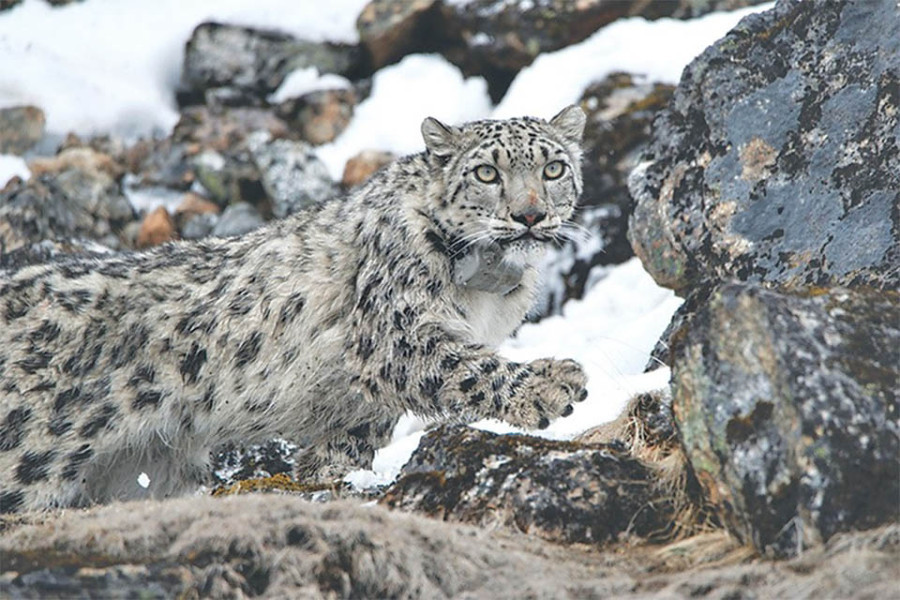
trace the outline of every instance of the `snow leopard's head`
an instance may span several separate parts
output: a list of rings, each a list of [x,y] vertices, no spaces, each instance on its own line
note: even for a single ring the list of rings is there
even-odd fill
[[[474,245],[489,245],[501,248],[507,260],[531,262],[548,243],[567,235],[567,225],[583,186],[580,163],[582,155],[581,143],[586,117],[578,106],[569,106],[549,121],[530,117],[472,122],[456,127],[446,125],[433,118],[424,119],[422,130],[432,171],[444,184],[440,205],[435,207],[434,214],[451,249],[455,252],[463,252]]]

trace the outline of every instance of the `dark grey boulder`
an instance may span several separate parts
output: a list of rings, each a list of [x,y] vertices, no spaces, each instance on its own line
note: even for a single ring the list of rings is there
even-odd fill
[[[841,532],[900,521],[900,403],[900,293],[870,289],[812,288],[804,292],[780,293],[751,284],[727,284],[715,290],[672,337],[674,399],[673,409],[685,450],[698,478],[725,525],[745,542],[751,542],[761,551],[780,556],[796,554]]]
[[[264,104],[266,96],[274,91],[292,70],[314,66],[321,72],[357,77],[365,70],[361,53],[355,46],[305,41],[281,32],[208,22],[197,26],[186,46],[181,82],[180,100],[184,104],[204,103],[208,91],[216,95],[216,90],[226,90],[218,94],[219,104],[244,105]]]
[[[616,540],[627,532],[642,535],[664,528],[670,515],[666,501],[654,507],[657,492],[652,483],[654,475],[651,469],[630,455],[625,448],[615,445],[560,442],[521,435],[498,435],[461,426],[442,426],[427,434],[402,471],[397,481],[385,494],[381,503],[393,508],[424,513],[444,520],[512,528],[541,538],[562,542],[604,543]]]
[[[687,66],[670,107],[655,121],[655,139],[644,157],[647,162],[633,173],[629,187],[637,202],[629,233],[635,250],[658,283],[683,293],[705,281],[735,280],[793,285],[868,285],[886,290],[900,287],[900,11],[894,1],[836,0],[828,2],[784,1],[768,12],[751,15]]]

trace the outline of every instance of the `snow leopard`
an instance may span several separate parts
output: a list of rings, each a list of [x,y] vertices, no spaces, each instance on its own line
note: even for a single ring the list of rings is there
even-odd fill
[[[421,127],[425,151],[395,161],[354,192],[236,238],[173,242],[142,252],[67,258],[0,274],[0,510],[5,513],[185,494],[208,480],[210,451],[227,442],[253,443],[281,436],[299,445],[296,475],[308,482],[337,477],[350,469],[370,466],[376,449],[386,443],[398,418],[408,412],[443,421],[468,422],[493,417],[523,428],[542,428],[586,398],[586,375],[577,361],[553,358],[518,363],[501,357],[495,348],[521,324],[534,299],[542,254],[565,230],[582,189],[581,146],[585,117],[580,107],[570,106],[548,121],[533,117],[477,121],[455,126],[427,117]]]

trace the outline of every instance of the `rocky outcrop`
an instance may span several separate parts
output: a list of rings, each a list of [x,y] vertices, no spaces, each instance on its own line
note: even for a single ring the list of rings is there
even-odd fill
[[[801,294],[780,294],[749,284],[721,286],[690,319],[688,325],[674,336],[673,409],[686,451],[703,486],[731,530],[763,551],[778,555],[793,555],[840,532],[900,520],[900,405],[897,398],[900,360],[900,293],[870,290],[814,290]]]
[[[827,3],[781,2],[770,12],[752,15],[688,66],[676,91],[672,106],[655,122],[655,140],[644,157],[648,163],[634,173],[629,187],[637,202],[630,233],[635,250],[657,282],[683,294],[706,281],[738,280],[786,285],[868,285],[886,290],[900,288],[900,154],[897,131],[900,115],[900,11],[893,2],[836,1]]]
[[[419,512],[444,520],[515,529],[545,539],[561,542],[607,543],[626,533],[645,536],[663,527],[671,516],[669,503],[652,504],[657,498],[651,469],[634,458],[622,447],[553,441],[521,435],[497,435],[461,426],[443,426],[426,435],[395,483],[385,494],[381,502],[389,507]]]
[[[628,184],[637,202],[628,232],[636,252],[656,281],[687,297],[654,354],[673,367],[673,411],[691,467],[721,521],[739,538],[772,556],[797,555],[841,532],[900,521],[900,410],[896,396],[900,377],[900,152],[896,133],[900,124],[900,9],[891,4],[848,0],[825,3],[780,2],[773,10],[751,16],[687,67],[670,106],[654,122],[654,139]]]

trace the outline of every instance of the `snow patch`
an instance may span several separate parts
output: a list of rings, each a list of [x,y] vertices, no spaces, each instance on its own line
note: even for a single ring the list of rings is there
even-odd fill
[[[350,81],[341,76],[329,73],[320,74],[316,67],[307,67],[290,72],[277,90],[267,98],[270,103],[277,104],[289,99],[299,97],[315,91],[339,89],[346,89],[351,87]]]
[[[0,188],[4,187],[12,178],[17,176],[25,180],[30,178],[31,173],[25,160],[19,156],[6,154],[0,154]]]
[[[389,151],[402,155],[418,152],[424,149],[420,128],[422,122],[428,115],[451,124],[484,118],[489,115],[491,108],[485,80],[480,77],[465,78],[457,68],[438,55],[410,55],[395,65],[384,68],[374,74],[371,95],[356,107],[354,117],[345,131],[334,142],[317,148],[318,155],[325,163],[334,179],[340,181],[347,160],[363,149],[375,149]]]
[[[47,134],[63,135],[71,131],[84,136],[109,133],[131,139],[170,131],[179,118],[174,95],[180,79],[184,46],[195,27],[206,20],[278,30],[312,41],[358,42],[355,21],[367,0],[331,0],[327,3],[289,0],[259,0],[249,3],[244,0],[94,0],[53,8],[43,0],[26,0],[21,5],[0,14],[0,55],[4,64],[16,67],[0,69],[0,108],[31,103],[45,110]]]

